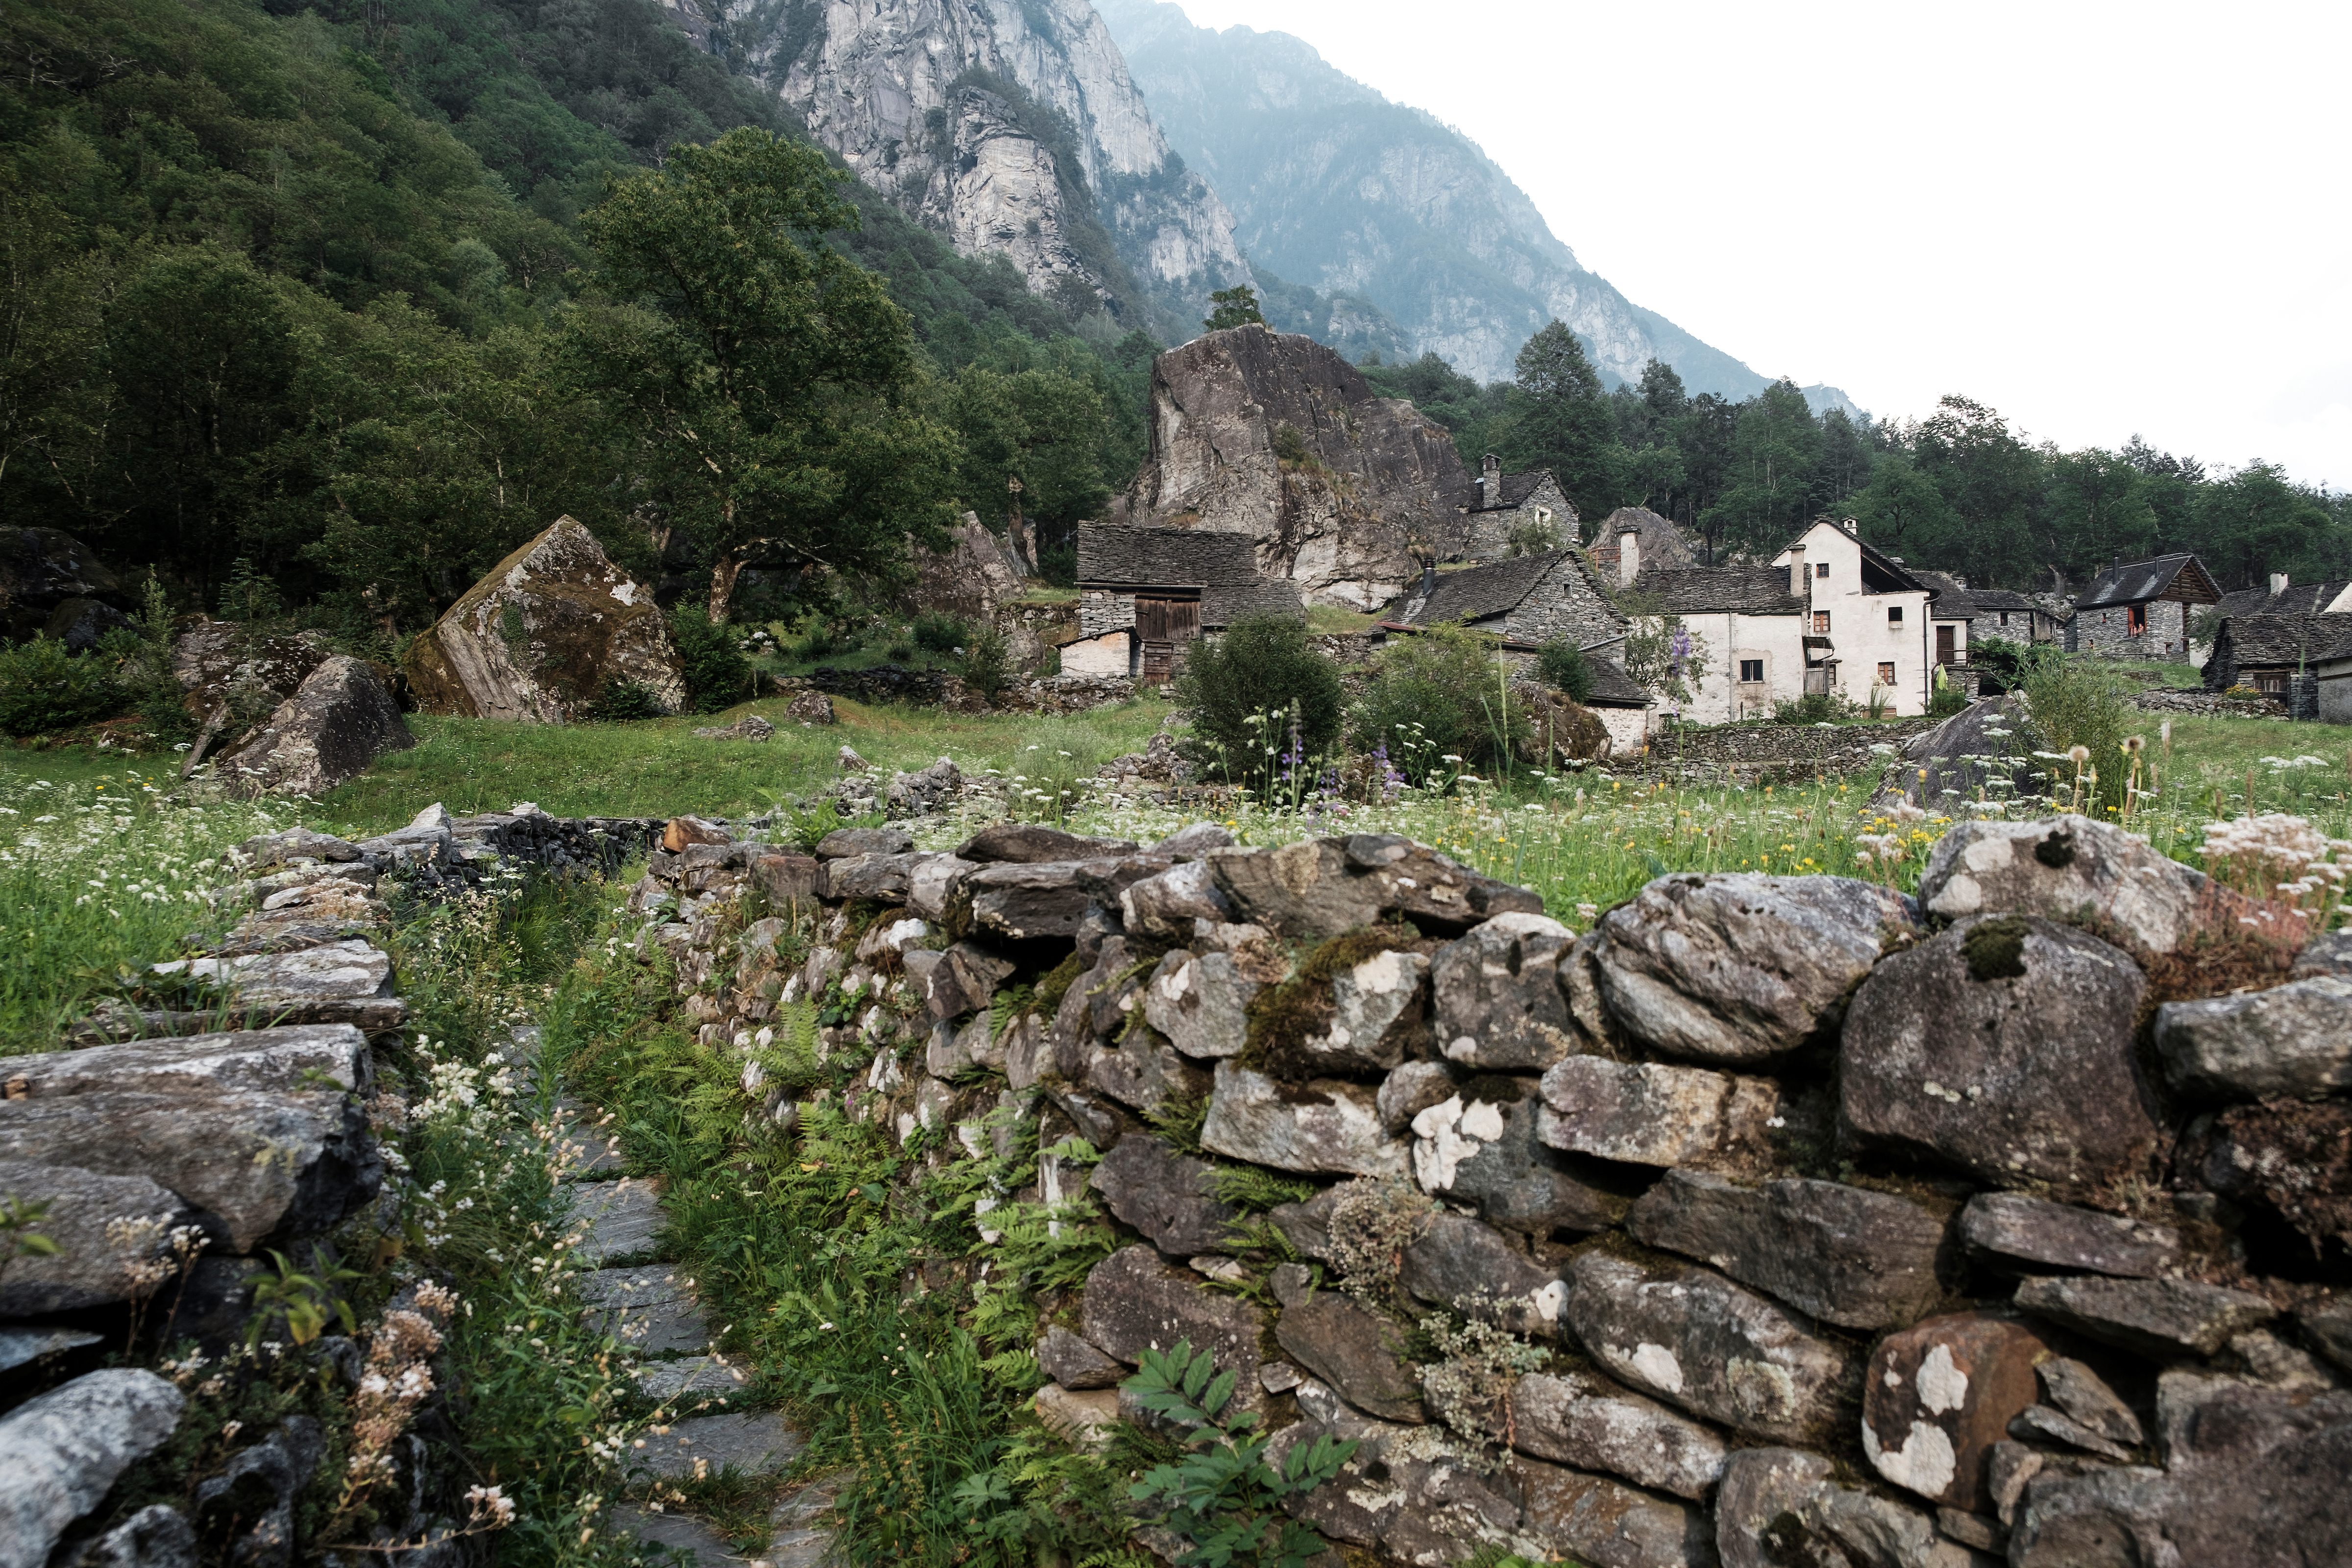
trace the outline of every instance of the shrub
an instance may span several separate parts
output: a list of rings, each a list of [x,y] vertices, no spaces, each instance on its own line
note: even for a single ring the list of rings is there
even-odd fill
[[[1557,641],[1547,645],[1539,651],[1537,660],[1538,673],[1544,683],[1563,693],[1580,705],[1589,701],[1593,683],[1593,674],[1580,649],[1574,643]]]
[[[1531,519],[1516,525],[1507,534],[1507,557],[1517,557],[1549,553],[1563,547],[1564,536],[1558,523]]]
[[[613,722],[642,721],[661,717],[664,712],[655,693],[642,682],[614,677],[606,679],[594,701],[588,710],[588,717],[597,721]]]
[[[671,612],[671,630],[688,691],[688,705],[695,711],[714,712],[753,696],[756,678],[750,661],[740,649],[729,626],[711,623],[706,605],[684,600]]]
[[[932,653],[947,655],[966,645],[971,635],[967,623],[960,617],[941,613],[924,613],[917,617],[912,627],[913,641],[917,647]]]
[[[1304,620],[1271,611],[1241,616],[1220,637],[1193,642],[1176,682],[1178,707],[1193,729],[1179,747],[1190,760],[1219,768],[1229,779],[1262,760],[1266,714],[1278,713],[1286,725],[1294,701],[1297,705],[1302,749],[1310,757],[1328,752],[1341,731],[1343,697],[1337,665],[1311,644]]]
[[[0,729],[13,735],[43,734],[110,715],[121,706],[125,696],[109,660],[95,654],[75,656],[61,643],[38,635],[29,642],[0,649]]]
[[[993,626],[984,626],[971,634],[963,660],[962,679],[967,686],[992,700],[1012,679],[1013,665],[1011,652],[1004,637]]]
[[[2080,773],[2084,810],[2100,817],[2122,808],[2126,776],[2122,743],[2133,714],[2129,687],[2119,674],[2091,660],[2070,659],[2062,652],[2045,646],[2033,650],[2021,668],[2020,685],[2026,698],[2030,729],[2038,751],[2065,756],[2076,747],[2085,748],[2085,757],[2049,763],[2052,794],[2065,798],[2074,789]]]
[[[1808,692],[1798,698],[1777,700],[1773,704],[1774,721],[1790,725],[1832,722],[1853,715],[1855,710],[1851,700],[1829,692]]]
[[[1528,736],[1530,725],[1522,706],[1505,707],[1498,668],[1486,641],[1465,627],[1443,626],[1393,643],[1380,656],[1373,686],[1357,712],[1356,744],[1366,752],[1383,744],[1410,784],[1422,784],[1453,756],[1483,767],[1504,768]]]
[[[1040,547],[1037,558],[1039,574],[1047,584],[1063,589],[1076,588],[1077,581],[1077,563],[1075,543],[1063,543]]]
[[[1929,716],[1941,718],[1952,716],[1964,710],[1969,706],[1969,699],[1964,687],[1950,680],[1944,667],[1938,666],[1933,681],[1927,710]]]
[[[886,659],[898,664],[911,664],[916,656],[916,647],[912,641],[904,639],[892,642],[885,650]]]

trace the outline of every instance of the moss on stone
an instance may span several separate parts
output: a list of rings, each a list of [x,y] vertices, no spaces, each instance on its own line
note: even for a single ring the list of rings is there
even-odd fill
[[[1978,921],[1962,940],[1963,954],[1972,979],[1980,983],[2023,976],[2022,947],[2031,929],[2023,916],[2011,915]]]

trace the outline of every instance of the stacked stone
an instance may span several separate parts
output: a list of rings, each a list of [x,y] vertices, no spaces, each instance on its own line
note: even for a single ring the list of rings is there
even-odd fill
[[[650,919],[640,941],[671,949],[707,1041],[751,1047],[784,1001],[828,998],[823,1049],[871,1057],[845,1105],[897,1131],[952,1127],[951,1152],[990,1150],[992,1111],[1037,1119],[1040,1149],[1080,1134],[1106,1154],[1090,1174],[1046,1153],[1021,1199],[1071,1198],[1084,1179],[1134,1240],[1100,1265],[1037,1347],[1045,1418],[1085,1439],[1126,1415],[1117,1387],[1150,1345],[1207,1347],[1292,1445],[1327,1432],[1360,1442],[1347,1473],[1298,1505],[1332,1539],[1418,1564],[1464,1561],[1489,1543],[1601,1565],[2352,1562],[2352,938],[2319,938],[2096,822],[1962,823],[1934,851],[1917,900],[1846,878],[1662,877],[1579,938],[1536,900],[1403,838],[1366,834],[1254,851],[1202,825],[1150,847],[1003,823],[940,855],[889,829],[837,833],[803,857],[684,821],[632,900]],[[1412,1187],[1436,1205],[1397,1245],[1394,1294],[1344,1295],[1243,1237],[1214,1178],[1220,1159],[1333,1184],[1265,1216],[1298,1256],[1337,1276],[1348,1260],[1334,1215]],[[1435,1373],[1408,1361],[1399,1305],[1481,1318],[1557,1352],[1552,1369],[1506,1384],[1498,1453],[1463,1437]],[[788,969],[775,949],[795,910],[818,917],[819,945]],[[1152,1130],[1205,1100],[1195,1156]],[[1066,981],[1051,1007],[992,1005],[1008,987]],[[772,1090],[765,1111],[789,1124],[800,1108]],[[1217,1289],[1263,1273],[1265,1293]]]

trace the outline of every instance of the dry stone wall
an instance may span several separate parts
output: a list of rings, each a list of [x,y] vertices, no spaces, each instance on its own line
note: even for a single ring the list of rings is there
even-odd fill
[[[838,832],[804,856],[714,823],[678,824],[632,895],[642,952],[669,952],[705,1042],[751,1052],[789,1003],[823,1000],[822,1049],[868,1064],[840,1101],[943,1162],[998,1148],[1006,1117],[1034,1121],[1041,1150],[1085,1138],[1099,1163],[1045,1153],[1018,1200],[1088,1197],[1118,1226],[1123,1245],[1042,1314],[1040,1415],[1084,1442],[1135,1412],[1118,1389],[1149,1346],[1207,1348],[1277,1432],[1276,1455],[1328,1432],[1360,1444],[1343,1476],[1296,1505],[1334,1542],[1414,1565],[1463,1562],[1489,1546],[1615,1568],[1685,1564],[2280,1564],[2352,1561],[2352,1291],[2351,945],[2231,894],[2111,826],[2062,817],[2034,824],[1961,823],[1935,850],[1916,898],[1834,877],[1668,876],[1579,933],[1544,915],[1538,900],[1404,839],[1371,834],[1248,849],[1205,824],[1148,847],[1007,823],[937,854],[894,828]],[[1306,1194],[1254,1214],[1236,1167]],[[774,1088],[761,1112],[789,1128],[803,1108]]]

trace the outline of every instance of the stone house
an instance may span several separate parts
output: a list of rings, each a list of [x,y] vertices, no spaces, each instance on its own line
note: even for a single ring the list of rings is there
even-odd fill
[[[1804,598],[1793,589],[1793,574],[1784,567],[1661,567],[1643,570],[1632,584],[1633,593],[1661,612],[1676,616],[1705,650],[1705,668],[1680,716],[1695,722],[1715,724],[1771,715],[1774,703],[1801,696],[1809,665]]]
[[[1223,531],[1081,522],[1077,530],[1079,604],[1078,637],[1059,647],[1065,674],[1131,677],[1154,684],[1166,681],[1181,664],[1186,645],[1198,637],[1223,629],[1246,613],[1269,611],[1304,618],[1297,585],[1258,574],[1254,540],[1247,534]]]
[[[1489,452],[1483,459],[1481,473],[1472,482],[1471,503],[1464,509],[1458,533],[1441,552],[1445,559],[1484,562],[1501,560],[1511,553],[1514,533],[1538,530],[1550,534],[1563,546],[1579,543],[1580,524],[1578,512],[1549,469],[1504,475],[1498,457]]]
[[[1910,574],[1930,589],[1929,623],[1933,633],[1932,658],[1935,667],[1962,666],[1968,662],[1970,631],[1978,612],[1975,597],[1962,576],[1912,568]],[[1961,671],[1954,669],[1951,676],[1956,679]]]
[[[1905,565],[1860,540],[1855,522],[1819,519],[1773,560],[1786,574],[1790,593],[1804,599],[1803,689],[1841,693],[1860,703],[1874,688],[1885,691],[1896,715],[1916,715],[1927,711],[1937,646],[1930,609],[1935,591]]]
[[[2051,610],[2011,590],[1969,589],[1969,593],[1977,613],[1969,629],[1978,637],[1995,637],[2020,644],[2063,642],[2065,622]]]
[[[2222,595],[2210,574],[2193,553],[2179,552],[2136,563],[2113,565],[2077,597],[2066,640],[2066,649],[2114,657],[2189,662],[2189,620],[2199,606],[2219,603]]]
[[[2286,703],[2292,718],[2327,718],[2334,722],[2352,722],[2352,613],[2265,612],[2228,616],[2220,626],[2202,676],[2206,689],[2218,691],[2242,685]]]
[[[1602,521],[1591,548],[1591,558],[1605,582],[1631,582],[1643,568],[1684,568],[1700,565],[1697,554],[1685,535],[1669,518],[1645,508],[1620,507]]]
[[[2287,573],[2272,573],[2265,584],[2225,593],[2215,607],[2214,625],[2241,616],[2263,614],[2352,614],[2352,581],[2341,580],[2316,584],[2293,584]],[[2192,643],[2191,658],[2201,664],[2211,657],[2211,643]]]

